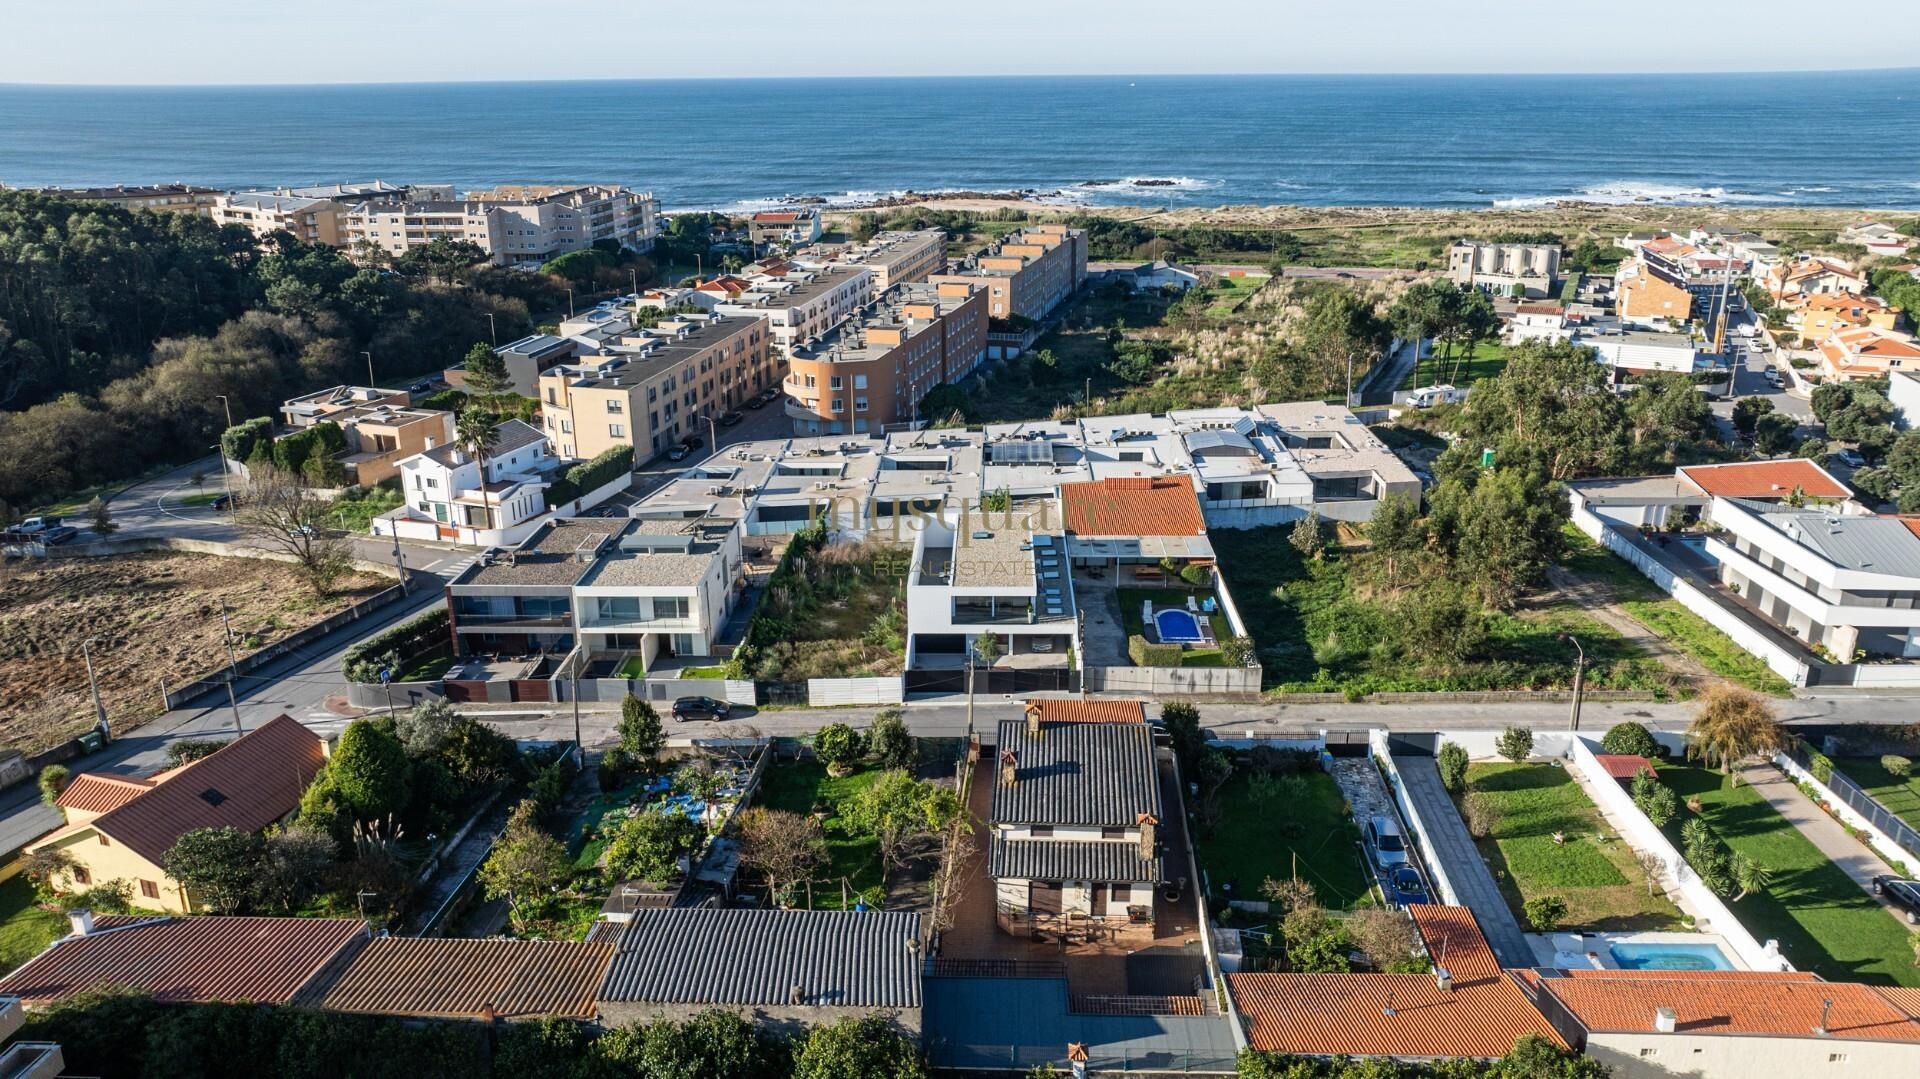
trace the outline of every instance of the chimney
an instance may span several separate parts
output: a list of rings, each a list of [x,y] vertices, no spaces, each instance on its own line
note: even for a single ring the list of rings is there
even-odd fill
[[[1677,1012],[1675,1008],[1662,1006],[1656,1009],[1655,1022],[1655,1030],[1661,1033],[1674,1033],[1677,1028]]]
[[[1084,1043],[1068,1043],[1067,1050],[1067,1057],[1073,1079],[1085,1079],[1089,1060],[1089,1053]]]
[[[1149,860],[1155,856],[1156,848],[1156,831],[1157,819],[1150,813],[1142,812],[1136,817],[1140,832],[1139,851],[1141,858]]]
[[[805,1001],[805,992],[803,986],[796,983],[791,986],[789,993],[790,1004],[797,1006],[804,1005]]]
[[[999,756],[1001,785],[1009,788],[1015,786],[1017,767],[1017,754],[1012,750],[1003,750]]]
[[[1038,701],[1028,701],[1025,706],[1024,716],[1026,723],[1026,732],[1029,737],[1038,737],[1040,733],[1042,707]]]
[[[1443,992],[1451,991],[1453,987],[1450,971],[1446,967],[1435,966],[1436,987]]]
[[[1826,1036],[1830,1034],[1828,1023],[1832,1002],[1831,998],[1823,998],[1820,1023],[1813,1033],[1822,1036]]]
[[[81,909],[69,912],[71,935],[76,936],[88,936],[95,930],[93,915],[90,910]]]

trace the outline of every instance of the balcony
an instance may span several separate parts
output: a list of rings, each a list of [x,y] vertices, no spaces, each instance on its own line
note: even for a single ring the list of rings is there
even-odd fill
[[[477,630],[484,628],[567,628],[573,624],[570,615],[526,615],[520,614],[456,613],[453,620],[460,631]]]

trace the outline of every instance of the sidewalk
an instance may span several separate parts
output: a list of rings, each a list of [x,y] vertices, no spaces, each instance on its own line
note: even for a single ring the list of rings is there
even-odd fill
[[[1740,771],[1740,780],[1748,784],[1822,853],[1871,896],[1873,877],[1892,873],[1866,845],[1848,835],[1840,823],[1819,808],[1785,774],[1770,764],[1749,764]],[[1876,896],[1875,900],[1897,918],[1902,914],[1886,897]]]

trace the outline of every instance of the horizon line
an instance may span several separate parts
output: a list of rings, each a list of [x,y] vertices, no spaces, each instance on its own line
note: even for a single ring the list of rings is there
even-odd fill
[[[1117,80],[1274,78],[1279,79],[1348,78],[1405,79],[1489,78],[1562,78],[1651,76],[1693,78],[1772,75],[1838,75],[1916,72],[1920,65],[1792,68],[1677,71],[1635,68],[1603,70],[1534,71],[1393,71],[1259,72],[1052,73],[1046,72],[996,73],[803,75],[688,75],[666,76],[628,75],[591,78],[469,79],[431,79],[388,81],[338,81],[158,83],[146,82],[104,83],[15,81],[0,80],[0,89],[147,90],[370,88],[443,86],[517,86],[616,83],[913,81],[1027,79]]]

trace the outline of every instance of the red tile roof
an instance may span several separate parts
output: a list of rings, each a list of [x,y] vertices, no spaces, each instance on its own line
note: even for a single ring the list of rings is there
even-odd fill
[[[1472,916],[1466,908],[1420,905],[1408,908],[1435,963],[1451,974],[1451,988],[1442,989],[1434,974],[1229,974],[1228,985],[1249,1025],[1251,1047],[1263,1051],[1315,1055],[1495,1058],[1508,1053],[1520,1037],[1534,1034],[1560,1046],[1566,1044],[1509,974],[1502,971]]]
[[[1190,536],[1206,534],[1205,522],[1191,484],[1183,479],[1154,477],[1118,477],[1099,481],[1063,484],[1060,489],[1066,530],[1082,536]]]
[[[1825,982],[1798,975],[1736,977],[1699,977],[1697,972],[1665,971],[1617,972],[1606,978],[1544,978],[1533,983],[1554,997],[1588,1031],[1656,1033],[1656,1010],[1665,1006],[1677,1012],[1677,1033],[1808,1037],[1820,1024],[1824,1000],[1831,1002],[1825,1026],[1834,1038],[1920,1042],[1920,1024],[1907,1006],[1898,1005],[1873,987],[1855,983]]]
[[[1678,471],[1680,476],[1710,496],[1757,499],[1785,498],[1798,487],[1805,496],[1840,499],[1850,497],[1850,490],[1809,459],[1793,459],[1682,467]]]
[[[123,805],[155,785],[151,780],[94,773],[82,773],[74,777],[57,799],[59,807],[93,813],[104,813]]]
[[[1538,301],[1534,302],[1522,303],[1516,307],[1516,314],[1565,315],[1564,306],[1558,302],[1546,301]]]
[[[320,1008],[345,1012],[449,1018],[509,1018],[550,1016],[587,1020],[596,1015],[596,1000],[617,946],[612,942],[493,940],[437,938],[381,938],[370,941],[333,983],[317,995]]]
[[[29,1004],[47,1004],[93,988],[114,987],[138,990],[164,1002],[201,1003],[217,1001],[285,1004],[334,957],[366,932],[361,921],[346,919],[226,917],[146,919],[133,924],[100,926],[86,936],[64,938],[0,982],[0,994],[17,995]]]
[[[1104,699],[1081,700],[1068,698],[1030,700],[1026,704],[1040,707],[1042,723],[1068,722],[1091,723],[1144,723],[1146,718],[1144,705],[1140,701]]]
[[[122,843],[157,866],[181,834],[204,827],[231,826],[250,833],[261,830],[296,809],[303,792],[325,762],[324,740],[287,715],[281,715],[215,752],[171,773],[164,781],[95,819],[88,826]]]
[[[1642,770],[1658,775],[1655,763],[1642,755],[1621,754],[1595,754],[1595,760],[1606,770],[1610,776],[1618,780],[1631,780]]]

